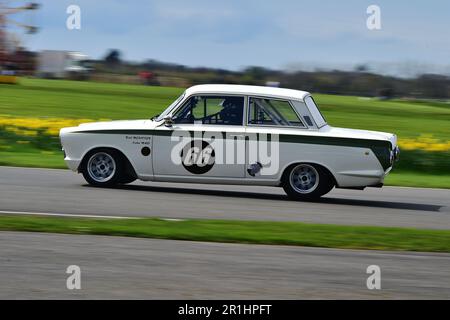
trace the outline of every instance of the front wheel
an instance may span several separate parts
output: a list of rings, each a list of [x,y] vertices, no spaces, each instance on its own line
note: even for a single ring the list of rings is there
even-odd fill
[[[136,179],[133,175],[126,173],[124,174],[120,177],[120,178],[118,182],[121,184],[128,184],[134,182]]]
[[[123,162],[119,154],[111,150],[97,150],[87,156],[85,161],[83,161],[81,171],[86,181],[91,185],[99,187],[110,187],[120,183],[123,170]]]
[[[301,163],[292,166],[287,169],[284,175],[282,184],[283,188],[289,197],[296,200],[311,200],[316,199],[329,192],[334,186],[333,179],[327,170],[319,166],[305,163]]]

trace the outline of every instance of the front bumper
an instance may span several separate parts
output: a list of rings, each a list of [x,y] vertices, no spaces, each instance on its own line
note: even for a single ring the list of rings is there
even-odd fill
[[[80,160],[76,159],[71,159],[67,157],[65,157],[64,161],[69,169],[75,172],[78,171],[79,166],[81,162]]]
[[[388,175],[391,170],[393,169],[395,162],[397,162],[399,159],[400,153],[400,149],[397,145],[395,148],[390,151],[390,165],[384,172],[384,176]]]
[[[391,166],[397,161],[399,160],[400,154],[400,149],[397,145],[391,152],[390,158]]]
[[[396,148],[394,150],[394,160],[397,161],[399,160],[400,154],[400,149],[397,145]]]

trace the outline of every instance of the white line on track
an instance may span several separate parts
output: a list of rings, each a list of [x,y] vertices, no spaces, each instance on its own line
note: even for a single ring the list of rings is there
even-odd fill
[[[133,217],[117,216],[97,215],[75,214],[52,213],[42,212],[31,212],[11,211],[0,211],[0,214],[19,215],[27,215],[48,216],[69,217],[90,218],[94,218],[115,219],[139,219],[139,217]]]
[[[12,211],[8,211],[0,210],[0,214],[13,215],[23,215],[46,216],[50,216],[76,218],[88,218],[111,219],[142,219],[146,217],[124,216],[118,216],[98,215],[76,214],[51,213],[43,212],[32,212]],[[176,222],[180,221],[184,221],[187,219],[173,218],[164,218],[154,217],[154,218],[166,221],[171,221]]]
[[[47,168],[33,167],[29,167],[11,166],[1,166],[0,164],[0,168],[3,169],[20,169],[40,171],[59,171],[72,172],[70,169],[66,168]]]

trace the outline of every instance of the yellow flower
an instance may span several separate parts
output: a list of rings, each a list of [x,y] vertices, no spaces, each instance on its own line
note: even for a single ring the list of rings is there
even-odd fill
[[[22,117],[13,117],[0,115],[0,128],[21,137],[37,137],[41,132],[46,135],[57,137],[61,128],[77,126],[81,123],[92,122],[97,121],[92,119],[80,119],[58,118],[44,118]],[[436,138],[429,134],[424,134],[414,138],[409,138],[399,139],[399,145],[402,150],[420,150],[432,152],[446,152],[450,151],[450,141],[443,141]],[[28,143],[30,142],[21,140],[17,143]],[[108,121],[111,119],[99,119],[102,121]]]
[[[450,151],[450,141],[442,141],[433,137],[432,135],[422,135],[416,138],[407,138],[399,140],[399,145],[401,149],[406,150],[420,150],[432,152],[445,152]]]
[[[47,135],[53,136],[57,137],[61,128],[66,127],[70,127],[77,126],[82,123],[91,122],[97,121],[90,119],[77,119],[55,118],[43,118],[19,117],[1,116],[0,114],[0,127],[2,127],[8,132],[14,133],[19,136],[34,137],[38,135],[40,131]],[[106,118],[101,120],[107,120]]]

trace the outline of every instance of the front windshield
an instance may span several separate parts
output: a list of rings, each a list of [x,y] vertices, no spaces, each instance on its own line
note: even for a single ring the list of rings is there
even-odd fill
[[[184,93],[180,96],[166,108],[164,112],[158,116],[157,115],[156,121],[160,121],[171,112],[184,97],[185,96],[185,92],[182,92]]]

